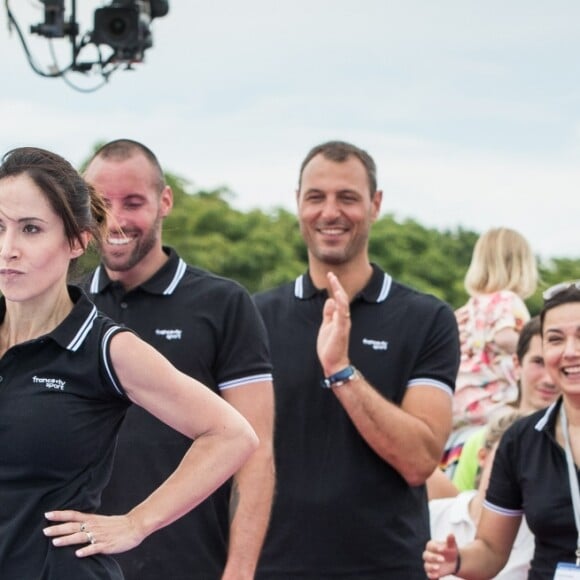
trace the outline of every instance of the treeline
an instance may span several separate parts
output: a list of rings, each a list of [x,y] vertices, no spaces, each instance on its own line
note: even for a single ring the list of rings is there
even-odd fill
[[[294,213],[281,209],[270,212],[255,210],[244,212],[233,208],[230,203],[231,193],[226,189],[207,191],[194,191],[187,180],[168,173],[166,177],[174,192],[175,202],[172,212],[164,223],[164,242],[175,247],[186,261],[238,281],[251,292],[269,288],[293,279],[306,269],[307,257]],[[462,229],[440,231],[424,227],[413,220],[398,221],[387,213],[374,224],[370,244],[370,258],[400,281],[440,297],[456,308],[466,301],[467,295],[463,287],[463,280],[479,233]],[[536,294],[526,302],[533,315],[541,308],[541,290],[561,280],[580,279],[580,260],[556,258],[540,264],[542,283]],[[94,251],[82,259],[81,268],[86,269],[94,266],[98,259]]]

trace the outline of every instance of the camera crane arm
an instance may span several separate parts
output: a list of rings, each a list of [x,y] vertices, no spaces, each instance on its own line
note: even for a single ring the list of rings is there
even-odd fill
[[[42,71],[36,64],[27,44],[23,33],[11,9],[9,0],[4,0],[9,24],[15,28],[31,68],[38,74],[44,77],[62,77],[70,71],[89,73],[95,66],[105,81],[121,64],[130,69],[132,64],[143,62],[145,50],[153,45],[150,25],[152,20],[166,15],[169,10],[168,0],[113,0],[109,5],[95,10],[93,31],[86,33],[78,41],[79,27],[76,18],[76,0],[71,0],[71,14],[69,20],[65,19],[65,0],[40,0],[44,6],[44,22],[30,26],[30,32],[52,40],[66,37],[70,40],[72,52],[70,64],[62,69],[56,65],[56,57],[52,72]],[[90,44],[96,45],[99,59],[90,61],[79,61],[79,53]],[[108,58],[103,58],[101,48],[105,44],[112,52]]]

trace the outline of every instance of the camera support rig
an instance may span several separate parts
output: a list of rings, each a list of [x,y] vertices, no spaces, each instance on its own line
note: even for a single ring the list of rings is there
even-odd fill
[[[71,63],[63,69],[53,70],[49,73],[41,71],[34,62],[23,35],[9,6],[9,0],[5,0],[9,23],[15,27],[21,41],[30,64],[35,72],[46,77],[59,77],[70,71],[87,73],[96,67],[105,80],[115,70],[120,66],[131,68],[131,64],[143,62],[145,51],[153,45],[152,35],[150,27],[152,19],[167,15],[169,9],[168,0],[112,0],[109,5],[95,10],[93,31],[84,34],[79,40],[79,26],[76,20],[76,0],[71,0],[71,14],[69,19],[65,19],[65,0],[40,0],[44,6],[44,22],[30,26],[30,32],[50,39],[69,38],[72,49]],[[98,60],[80,61],[79,56],[82,50],[89,45],[94,45],[98,53]],[[108,57],[103,57],[102,46],[110,48]]]

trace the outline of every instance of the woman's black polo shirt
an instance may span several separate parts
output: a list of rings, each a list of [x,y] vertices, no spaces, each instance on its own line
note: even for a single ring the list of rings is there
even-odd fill
[[[41,530],[50,523],[43,517],[46,511],[69,509],[92,512],[98,509],[101,492],[109,476],[117,432],[129,403],[112,370],[109,359],[109,339],[121,329],[108,319],[98,315],[95,307],[76,287],[69,287],[69,292],[75,304],[70,314],[52,333],[10,348],[0,360],[0,575],[3,580],[117,579],[122,577],[119,568],[111,557],[102,555],[81,559],[73,555],[78,546],[55,548]],[[0,318],[5,317],[5,303],[3,297],[0,301]]]
[[[518,420],[502,437],[495,458],[484,506],[491,510],[506,515],[525,515],[529,527],[535,537],[536,547],[528,577],[532,580],[553,579],[557,562],[575,562],[575,553],[578,534],[575,526],[565,453],[564,449],[556,442],[554,434],[556,422],[562,402],[561,398],[548,408]]]

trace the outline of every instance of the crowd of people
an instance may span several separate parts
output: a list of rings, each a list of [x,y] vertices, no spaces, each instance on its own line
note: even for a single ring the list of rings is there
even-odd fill
[[[298,222],[308,256],[307,270],[291,282],[252,296],[240,284],[189,264],[163,242],[163,222],[173,207],[173,192],[154,153],[142,143],[123,138],[103,145],[92,157],[82,175],[56,153],[33,147],[17,148],[3,155],[0,175],[0,578],[8,580],[149,580],[420,579],[440,577],[522,579],[580,578],[580,282],[563,282],[545,291],[541,315],[532,318],[524,302],[538,287],[538,271],[531,245],[516,231],[501,226],[484,233],[477,242],[465,280],[469,301],[455,312],[446,302],[396,281],[369,258],[369,237],[383,203],[375,162],[366,151],[348,142],[331,141],[312,147],[299,168],[296,195]],[[74,264],[93,242],[102,260],[93,272],[76,274]]]

